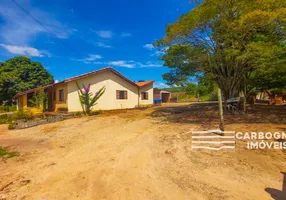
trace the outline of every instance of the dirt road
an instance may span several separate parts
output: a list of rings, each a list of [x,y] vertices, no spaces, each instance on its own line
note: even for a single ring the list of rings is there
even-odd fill
[[[211,151],[203,150],[192,150],[190,130],[205,128],[207,119],[201,123],[189,122],[181,122],[183,110],[191,109],[187,106],[175,108],[177,107],[164,106],[161,111],[152,108],[144,111],[135,110],[67,120],[60,122],[21,130],[5,131],[4,124],[0,128],[0,146],[9,146],[9,149],[19,151],[21,155],[10,159],[0,161],[0,199],[47,200],[70,200],[79,199],[88,200],[103,199],[107,200],[160,199],[199,199],[215,199],[219,200],[228,199],[243,200],[264,199],[272,199],[266,188],[282,189],[283,175],[279,172],[286,171],[286,155],[280,150],[249,150],[245,148],[244,141],[238,142],[236,150]],[[226,124],[228,129],[260,129],[276,131],[286,130],[285,123],[256,123],[249,124],[237,123]],[[215,126],[215,118],[213,123],[207,126]],[[171,110],[173,114],[167,112]]]

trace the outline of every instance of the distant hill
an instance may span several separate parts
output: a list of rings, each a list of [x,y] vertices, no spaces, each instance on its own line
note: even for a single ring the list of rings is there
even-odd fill
[[[172,93],[183,92],[184,92],[184,87],[173,87],[169,88],[165,88],[161,89]]]

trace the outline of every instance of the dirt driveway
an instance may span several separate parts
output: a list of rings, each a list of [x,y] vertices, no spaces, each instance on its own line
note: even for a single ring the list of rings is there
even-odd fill
[[[127,200],[132,199],[153,200],[167,199],[171,200],[184,199],[212,199],[219,200],[228,199],[235,200],[272,199],[270,194],[274,195],[282,190],[283,178],[282,172],[286,172],[286,154],[280,150],[249,150],[245,148],[245,141],[239,141],[235,150],[212,151],[208,150],[192,150],[190,131],[217,127],[217,115],[215,105],[203,104],[172,104],[157,108],[152,108],[145,110],[134,110],[103,114],[98,116],[71,119],[56,123],[20,130],[6,131],[6,126],[0,126],[0,146],[7,146],[12,150],[19,151],[21,155],[7,160],[0,160],[0,199],[15,200],[72,200],[76,199],[91,200],[99,199],[110,200]],[[243,131],[247,130],[256,131],[286,131],[285,106],[276,112],[273,108],[268,115],[267,119],[259,115],[260,109],[251,108],[248,116],[227,116],[226,123],[227,129]]]

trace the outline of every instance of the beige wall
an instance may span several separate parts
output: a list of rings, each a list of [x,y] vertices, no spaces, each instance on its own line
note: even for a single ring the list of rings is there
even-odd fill
[[[95,75],[89,76],[85,78],[77,80],[79,84],[82,88],[82,84],[88,85],[86,84],[91,83],[91,92],[94,93],[104,86],[107,88],[105,92],[98,101],[96,106],[95,104],[93,110],[97,110],[101,109],[102,110],[119,109],[130,108],[134,108],[138,106],[138,88],[130,83],[124,80],[117,75],[109,71],[108,71]],[[67,83],[68,96],[67,98],[68,112],[83,111],[80,104],[77,90],[76,81],[72,81]],[[120,100],[116,98],[116,90],[126,90],[128,99]],[[149,98],[151,98],[151,93]],[[153,97],[153,91],[152,94]]]
[[[153,104],[153,83],[151,84],[147,84],[149,85],[143,86],[143,87],[139,89],[139,96],[140,94],[139,101],[140,105],[148,105]],[[142,100],[141,97],[141,92],[148,92],[148,100]]]
[[[68,108],[68,103],[67,105],[68,99],[68,84],[64,83],[62,84],[56,85],[56,88],[55,86],[54,90],[56,93],[56,98],[55,102],[53,99],[54,111],[58,111],[58,109],[64,109]],[[60,90],[63,89],[64,91],[64,101],[59,101],[59,90]]]

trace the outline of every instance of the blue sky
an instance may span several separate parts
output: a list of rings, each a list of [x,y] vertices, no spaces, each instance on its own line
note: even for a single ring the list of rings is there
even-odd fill
[[[156,81],[155,87],[165,87],[165,83],[161,76],[165,73],[169,71],[167,67],[162,67],[162,62],[157,59],[163,54],[156,49],[151,44],[164,36],[164,32],[166,24],[174,22],[178,17],[192,9],[195,5],[189,3],[189,0],[146,0],[142,1],[126,0],[86,0],[82,1],[76,0],[15,0],[53,33],[50,33],[37,23],[10,0],[1,0],[0,5],[0,60],[3,61],[18,55],[25,55],[31,58],[32,60],[41,62],[48,71],[54,76],[55,80],[62,80],[66,78],[108,66],[111,66],[132,80],[149,80],[151,79]]]

